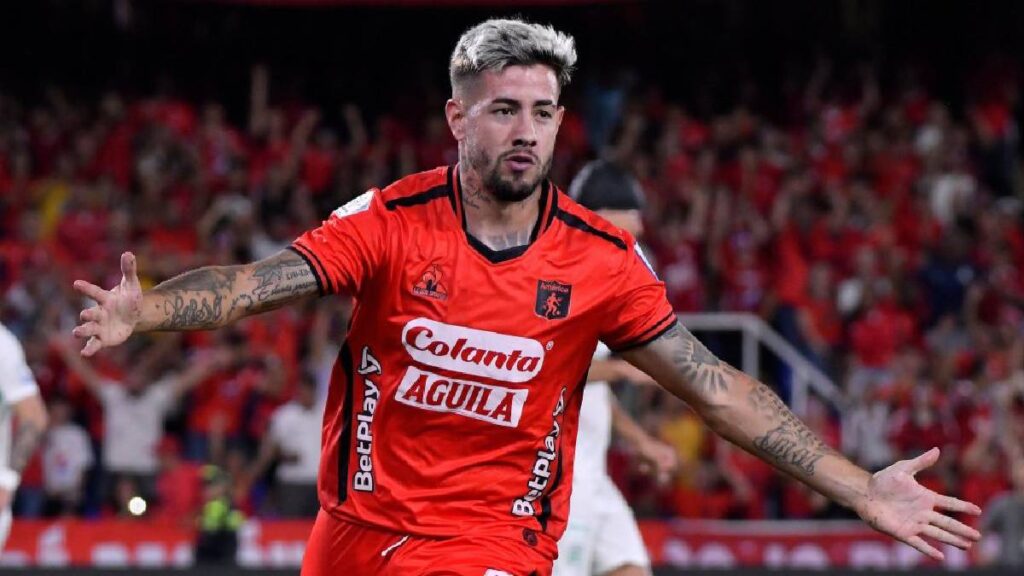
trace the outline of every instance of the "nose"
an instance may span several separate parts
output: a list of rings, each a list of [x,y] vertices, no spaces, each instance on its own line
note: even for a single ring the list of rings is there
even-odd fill
[[[538,141],[537,128],[535,121],[532,114],[519,114],[513,135],[513,146],[517,148],[532,148],[536,146]]]

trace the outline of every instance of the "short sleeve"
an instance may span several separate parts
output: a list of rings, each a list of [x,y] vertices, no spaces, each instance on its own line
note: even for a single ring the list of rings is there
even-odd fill
[[[386,223],[386,211],[378,190],[370,190],[334,211],[322,225],[303,234],[289,247],[304,259],[313,271],[322,295],[344,293],[358,295],[365,284],[383,262],[387,236]]]
[[[603,315],[603,323],[599,337],[616,353],[645,345],[665,334],[676,322],[676,315],[668,300],[664,284],[659,280],[650,266],[638,244],[632,241],[631,246],[623,256],[625,260],[620,272],[612,279],[612,289],[608,291],[607,313]]]
[[[0,392],[3,402],[8,405],[13,405],[28,397],[39,394],[35,379],[25,359],[24,350],[11,333],[5,333],[0,344]]]

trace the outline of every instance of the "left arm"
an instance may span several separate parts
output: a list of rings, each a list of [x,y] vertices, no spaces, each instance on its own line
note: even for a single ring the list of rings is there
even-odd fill
[[[653,342],[624,353],[622,357],[652,376],[664,387],[696,410],[713,431],[837,502],[854,510],[872,527],[906,543],[934,558],[942,559],[942,553],[923,540],[924,536],[965,549],[981,537],[977,531],[939,512],[935,508],[974,514],[981,513],[975,505],[933,492],[919,485],[912,476],[938,459],[938,451],[934,449],[912,460],[901,461],[874,475],[857,466],[828,446],[788,409],[784,402],[767,386],[718,359],[687,330],[678,324]]]

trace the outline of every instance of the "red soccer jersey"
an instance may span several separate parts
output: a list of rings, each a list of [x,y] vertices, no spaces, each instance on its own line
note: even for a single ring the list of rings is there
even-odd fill
[[[530,245],[494,252],[465,232],[456,168],[441,168],[404,178],[381,191],[373,189],[335,211],[322,226],[301,236],[292,246],[312,267],[324,294],[351,293],[356,297],[350,331],[334,368],[324,419],[318,496],[325,511],[342,519],[414,535],[444,537],[473,532],[516,531],[533,546],[538,531],[557,542],[567,518],[578,417],[586,375],[598,338],[617,351],[647,343],[667,331],[676,321],[663,287],[646,264],[632,237],[577,204],[548,183],[543,188],[540,213]]]

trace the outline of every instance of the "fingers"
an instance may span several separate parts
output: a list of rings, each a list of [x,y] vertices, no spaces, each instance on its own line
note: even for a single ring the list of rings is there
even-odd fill
[[[83,280],[77,280],[73,283],[73,287],[78,291],[102,305],[109,299],[111,293],[99,287]]]
[[[926,520],[931,524],[953,534],[972,541],[976,541],[980,540],[981,534],[976,530],[948,516],[933,511],[926,514]]]
[[[92,307],[85,309],[80,312],[80,318],[83,323],[92,322],[97,322],[101,320],[103,316],[103,312],[101,308],[97,307]]]
[[[982,511],[980,507],[972,503],[947,496],[937,495],[937,500],[936,505],[938,508],[961,513],[976,515],[980,515]]]
[[[82,356],[89,357],[93,355],[97,352],[102,348],[102,343],[98,337],[92,336],[94,337],[90,337],[85,346],[81,352]]]
[[[933,525],[925,525],[922,530],[922,534],[940,542],[954,546],[958,548],[966,550],[970,548],[972,543],[964,539],[939,528]]]
[[[944,560],[944,555],[937,549],[930,545],[919,536],[915,535],[906,539],[905,542],[922,553],[932,558],[940,561]]]
[[[940,455],[940,450],[936,447],[928,451],[911,460],[907,461],[907,469],[910,474],[915,474],[933,465],[937,462]]]
[[[87,338],[97,336],[100,334],[100,327],[98,323],[89,321],[72,329],[72,334],[78,338]]]
[[[124,278],[123,282],[130,288],[139,288],[139,283],[137,274],[136,259],[133,253],[129,252],[124,252],[121,256],[121,270]]]

